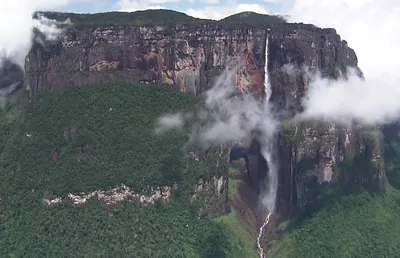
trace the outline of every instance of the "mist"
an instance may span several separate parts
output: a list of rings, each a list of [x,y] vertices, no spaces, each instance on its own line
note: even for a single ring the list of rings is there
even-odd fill
[[[178,113],[173,115],[168,114],[160,118],[157,125],[156,132],[166,132],[172,128],[179,129],[185,124],[190,126],[188,144],[197,146],[205,150],[211,147],[215,147],[221,144],[232,144],[240,142],[248,145],[253,138],[263,138],[271,135],[277,130],[278,122],[268,105],[255,99],[251,93],[243,94],[236,93],[234,85],[235,69],[227,69],[217,78],[213,87],[204,93],[204,103],[195,110],[185,115]]]
[[[24,68],[25,59],[31,48],[34,35],[33,29],[36,29],[42,32],[46,39],[53,40],[61,33],[61,29],[57,28],[58,23],[41,16],[36,19],[33,18],[33,14],[37,11],[50,11],[64,6],[75,0],[17,0],[13,1],[6,1],[0,5],[0,34],[2,35],[0,38],[0,66],[5,60],[9,60]]]
[[[369,125],[391,123],[400,119],[400,91],[398,83],[400,79],[399,67],[400,53],[397,49],[400,42],[400,1],[390,0],[384,2],[375,0],[329,0],[325,1],[307,0],[297,0],[290,13],[290,22],[298,22],[311,23],[321,27],[331,27],[336,29],[339,35],[348,42],[349,46],[355,50],[359,61],[359,66],[364,73],[365,79],[360,79],[354,71],[350,70],[348,80],[342,79],[335,81],[324,79],[319,76],[314,76],[310,85],[310,89],[303,103],[306,111],[297,119],[316,119],[326,121],[338,122],[347,124],[353,122]]]
[[[66,27],[70,24],[69,20],[61,22],[50,20],[40,14],[33,18],[33,14],[37,11],[47,11],[62,7],[73,1],[61,0],[15,0],[13,1],[4,1],[0,6],[0,99],[0,106],[3,107],[8,100],[13,99],[16,93],[23,89],[24,85],[24,71],[25,59],[35,41],[40,44],[44,44],[44,40],[56,40],[63,30],[60,26]],[[41,36],[35,36],[34,30],[38,31]]]

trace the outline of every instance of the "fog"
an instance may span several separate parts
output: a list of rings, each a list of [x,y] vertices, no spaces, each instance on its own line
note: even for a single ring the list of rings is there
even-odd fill
[[[351,71],[352,76],[348,80],[330,81],[314,76],[307,98],[304,100],[305,112],[301,118],[308,119],[313,118],[322,120],[347,123],[352,120],[362,124],[383,124],[398,120],[400,115],[400,90],[398,86],[400,79],[399,67],[400,53],[397,48],[400,43],[400,2],[395,0],[382,1],[374,0],[328,0],[324,1],[310,0],[297,0],[290,13],[290,22],[298,22],[311,23],[321,27],[333,27],[342,36],[355,51],[358,57],[359,65],[365,76],[365,80],[361,80]]]

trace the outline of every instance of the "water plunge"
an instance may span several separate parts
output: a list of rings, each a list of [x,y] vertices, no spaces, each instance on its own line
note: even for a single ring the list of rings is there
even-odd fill
[[[267,215],[262,225],[259,230],[259,234],[257,240],[257,244],[259,251],[260,258],[265,258],[265,253],[261,245],[261,241],[264,232],[269,222],[270,217],[273,213],[275,209],[276,198],[278,182],[278,169],[276,159],[273,154],[274,152],[274,130],[270,131],[269,132],[267,128],[263,128],[264,134],[262,138],[261,144],[262,146],[261,153],[267,162],[268,168],[267,185],[265,190],[262,194],[262,204],[266,206],[267,210]],[[265,75],[264,82],[265,104],[267,106],[269,106],[269,102],[272,92],[271,86],[269,82],[268,65],[268,50],[269,40],[268,35],[266,39],[265,62]],[[268,128],[271,129],[272,127]]]

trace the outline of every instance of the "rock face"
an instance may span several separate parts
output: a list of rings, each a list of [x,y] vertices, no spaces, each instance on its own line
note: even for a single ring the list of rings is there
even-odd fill
[[[297,129],[289,130],[290,134],[284,130],[280,135],[278,141],[278,147],[280,165],[278,194],[276,208],[281,217],[287,218],[298,209],[302,210],[317,204],[334,191],[347,194],[358,190],[362,187],[369,190],[378,190],[384,180],[385,175],[383,159],[383,146],[382,142],[383,136],[379,128],[367,128],[357,127],[350,130],[334,124],[309,123],[307,124],[299,125]]]
[[[293,115],[302,111],[301,101],[307,92],[310,78],[304,67],[310,72],[320,71],[323,77],[337,78],[341,74],[346,76],[346,67],[352,67],[360,71],[357,66],[357,58],[355,52],[347,46],[346,41],[342,41],[334,29],[320,29],[311,25],[295,24],[290,27],[278,26],[272,28],[269,34],[269,50],[268,69],[272,92],[270,100],[280,111],[285,110],[283,117],[283,129],[278,138],[277,148],[279,160],[279,183],[276,210],[282,218],[289,218],[297,208],[303,209],[313,205],[329,193],[329,188],[333,188],[337,191],[359,186],[368,187],[374,187],[383,182],[384,172],[382,156],[381,131],[377,128],[369,128],[355,127],[349,130],[338,125],[313,122],[305,123],[295,126],[285,123]],[[356,172],[362,167],[365,171]]]
[[[209,181],[205,181],[200,179],[198,183],[195,187],[193,192],[191,196],[191,202],[196,201],[200,197],[204,198],[204,205],[201,209],[201,214],[206,215],[211,218],[226,214],[229,209],[228,202],[228,178],[226,174],[219,177],[214,177]]]
[[[334,29],[321,29],[312,25],[300,24],[283,25],[275,26],[269,31],[269,52],[268,65],[269,77],[272,88],[272,92],[270,101],[287,110],[293,112],[297,112],[301,111],[300,101],[307,91],[309,77],[301,68],[306,67],[312,71],[320,70],[324,76],[337,77],[340,72],[345,73],[347,66],[353,67],[357,67],[357,58],[354,50],[347,46],[347,42],[341,39]]]
[[[0,97],[4,98],[13,95],[18,92],[23,88],[24,82],[24,73],[21,67],[14,63],[9,60],[1,60],[0,58]]]
[[[143,27],[133,26],[75,27],[68,30],[59,41],[43,45],[35,44],[27,57],[25,83],[31,94],[65,87],[78,86],[94,83],[106,83],[120,80],[135,83],[165,83],[193,95],[198,95],[210,88],[218,75],[227,67],[236,68],[236,76],[233,82],[239,92],[253,92],[260,96],[263,94],[265,64],[268,69],[272,92],[270,100],[280,110],[286,110],[284,120],[303,110],[299,101],[307,93],[309,77],[301,68],[306,65],[311,70],[320,70],[324,76],[336,77],[341,73],[345,73],[345,66],[357,67],[357,58],[355,53],[337,33],[334,29],[321,29],[312,25],[300,24],[278,24],[264,28],[236,27],[214,23],[190,25],[177,25],[173,27],[154,26]],[[296,127],[284,127],[278,138],[278,156],[280,165],[278,195],[276,208],[280,217],[285,218],[293,214],[296,208],[303,208],[312,203],[318,198],[315,191],[320,191],[328,182],[355,183],[382,182],[384,173],[381,158],[382,153],[378,139],[379,130],[373,128],[366,132],[363,128],[347,130],[334,124],[322,125],[309,123]],[[249,153],[249,173],[255,187],[259,187],[267,166],[258,153]],[[351,170],[354,160],[365,163],[369,173],[357,175],[339,172]],[[265,53],[267,36],[269,57],[266,65]],[[219,185],[210,187],[218,192]]]
[[[114,82],[120,80],[136,83],[162,83],[173,85],[183,91],[195,95],[199,94],[207,88],[211,87],[216,77],[226,66],[235,67],[237,74],[234,83],[240,91],[255,90],[258,94],[262,92],[264,70],[265,30],[252,30],[248,28],[237,29],[215,24],[206,25],[178,25],[173,28],[160,26],[150,27],[120,26],[93,28],[85,27],[76,27],[71,29],[63,35],[61,41],[50,43],[45,45],[35,44],[26,61],[26,85],[33,94],[41,91],[88,84]]]

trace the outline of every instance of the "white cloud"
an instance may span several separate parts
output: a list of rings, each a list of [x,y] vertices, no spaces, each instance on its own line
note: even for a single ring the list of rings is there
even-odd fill
[[[400,44],[400,1],[394,0],[381,1],[375,0],[297,0],[290,13],[292,21],[311,23],[321,27],[330,27],[335,28],[342,38],[349,42],[349,46],[355,50],[359,60],[359,66],[363,70],[366,80],[362,81],[352,77],[347,83],[343,81],[331,83],[317,79],[312,87],[309,98],[306,102],[308,116],[314,115],[329,120],[340,120],[352,118],[360,120],[366,123],[382,123],[400,118],[400,77],[399,68],[400,52],[397,48]]]
[[[275,209],[276,191],[278,183],[277,171],[278,165],[275,156],[274,145],[275,133],[279,123],[271,110],[268,102],[259,102],[250,94],[246,94],[235,96],[235,90],[233,82],[234,75],[238,72],[235,68],[231,70],[225,70],[223,74],[216,78],[216,82],[212,88],[205,93],[205,102],[203,107],[194,111],[195,115],[190,117],[189,123],[192,128],[188,145],[191,147],[196,146],[206,150],[211,147],[216,147],[222,144],[233,144],[239,142],[247,144],[255,138],[259,141],[262,147],[262,154],[268,162],[269,169],[268,176],[268,187],[266,191],[262,193],[264,195],[262,201],[271,213]],[[173,116],[169,115],[161,117],[159,121],[168,121],[164,124],[173,125],[170,128],[180,125],[176,128],[181,128],[182,124],[182,117],[179,113]],[[161,132],[166,132],[163,125],[155,130]]]
[[[30,50],[32,41],[33,34],[32,29],[36,27],[47,35],[53,38],[58,33],[57,28],[47,20],[42,19],[38,21],[32,19],[32,15],[35,11],[44,10],[53,10],[67,5],[72,2],[82,2],[87,0],[20,0],[18,1],[5,1],[1,4],[0,13],[0,62],[6,58],[11,59],[22,67],[24,66],[25,57]]]
[[[268,14],[269,12],[262,6],[258,4],[245,4],[229,3],[225,5],[213,6],[207,6],[202,8],[194,9],[188,9],[186,12],[188,15],[199,18],[212,19],[219,20],[231,15],[242,12],[249,11],[256,12],[262,14]]]
[[[216,4],[220,3],[220,0],[200,0],[200,2],[208,4]]]
[[[130,12],[139,11],[137,10],[156,9],[166,9],[164,5],[163,7],[162,4],[177,2],[181,1],[179,0],[120,0],[117,4],[119,11]]]
[[[160,134],[173,130],[177,129],[181,129],[184,125],[184,117],[181,113],[178,113],[174,114],[168,114],[163,116],[158,119],[157,124],[155,131],[156,134]]]

